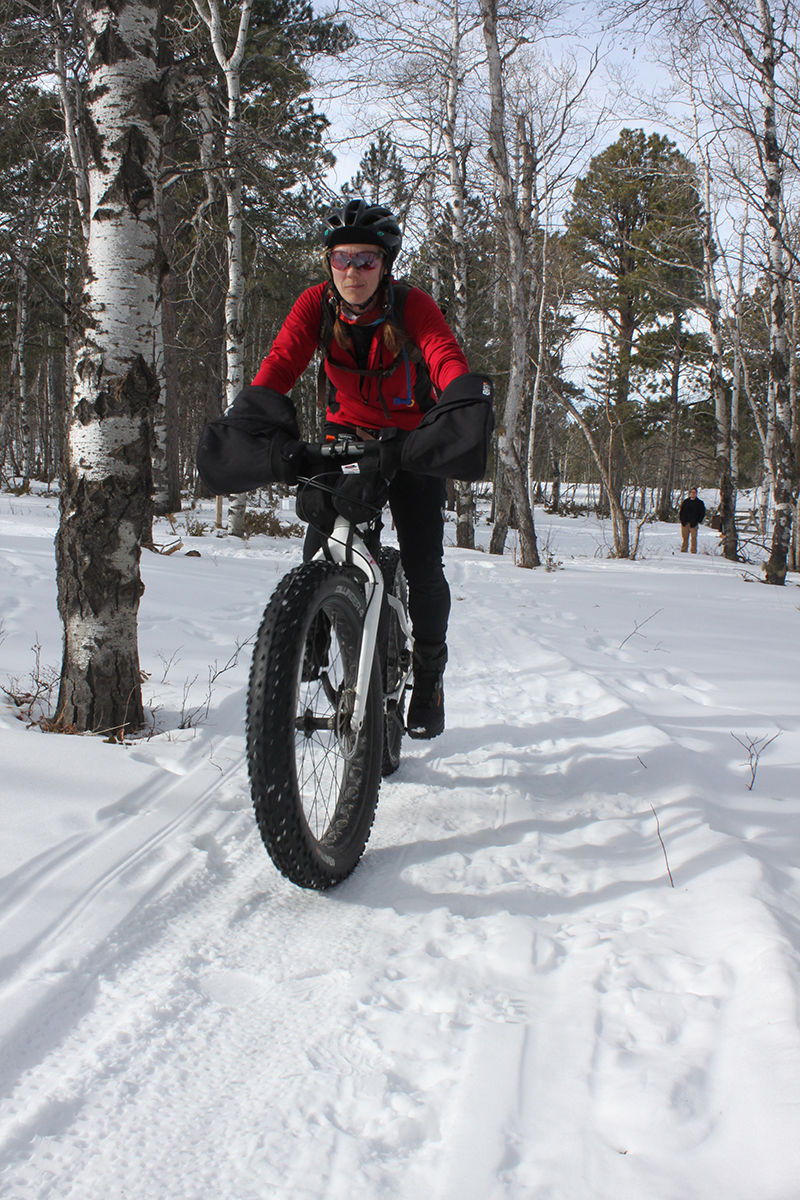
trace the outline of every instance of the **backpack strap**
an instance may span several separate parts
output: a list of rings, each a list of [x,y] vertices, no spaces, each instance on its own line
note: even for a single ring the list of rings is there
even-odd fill
[[[406,356],[408,361],[415,364],[414,400],[423,414],[435,405],[437,398],[428,369],[420,348],[409,338],[401,351],[401,356]],[[400,280],[393,284],[394,299],[392,313],[397,325],[405,331],[403,319],[406,301],[411,290],[414,285],[407,280]]]
[[[423,414],[435,404],[435,398],[432,383],[421,350],[409,338],[392,363],[383,368],[360,368],[341,363],[336,364],[337,369],[363,377],[382,379],[388,378],[396,370],[399,359],[403,358],[415,364],[414,400]],[[336,313],[336,300],[327,286],[322,296],[320,327],[318,337],[318,346],[321,351],[317,376],[317,399],[319,407],[326,408],[332,396],[333,388],[325,372],[325,366],[333,336]],[[393,321],[399,328],[404,330],[403,316],[407,299],[413,285],[407,281],[392,281],[390,314]],[[389,414],[381,395],[382,408],[388,418]]]
[[[325,362],[330,344],[333,339],[333,330],[336,317],[335,308],[335,301],[330,291],[330,287],[326,286],[322,293],[320,326],[318,336],[318,347],[320,351],[317,375],[317,403],[320,408],[326,408],[332,392],[332,386],[325,373]]]

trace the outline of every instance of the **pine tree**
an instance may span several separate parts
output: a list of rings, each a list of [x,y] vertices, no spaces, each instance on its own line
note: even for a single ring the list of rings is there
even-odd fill
[[[407,174],[396,145],[390,135],[381,130],[370,144],[360,160],[359,170],[345,189],[345,193],[361,197],[373,204],[379,204],[391,209],[401,220],[408,207],[409,199]]]
[[[612,509],[616,500],[615,537],[617,554],[628,555],[627,521],[622,517],[621,492],[627,468],[625,443],[628,425],[634,416],[629,394],[637,337],[668,319],[681,325],[685,313],[701,305],[702,262],[701,207],[692,165],[666,136],[625,129],[614,144],[593,159],[586,174],[575,183],[572,205],[566,217],[567,236],[579,269],[577,283],[584,305],[600,313],[611,329],[599,362],[605,365],[604,377],[598,384],[598,394],[607,414]]]

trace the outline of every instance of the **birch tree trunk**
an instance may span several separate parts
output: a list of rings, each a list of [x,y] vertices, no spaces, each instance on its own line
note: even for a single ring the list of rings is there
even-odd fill
[[[762,413],[755,401],[750,381],[750,375],[744,345],[743,323],[744,301],[744,261],[748,210],[745,206],[744,224],[740,233],[738,279],[734,282],[724,254],[721,259],[725,266],[729,292],[734,298],[734,316],[730,327],[733,339],[734,360],[731,399],[730,430],[730,452],[731,472],[734,494],[738,491],[739,465],[739,428],[742,395],[746,400],[761,447],[762,457],[762,496],[771,494],[774,482],[771,447],[774,440],[770,428],[765,428]],[[766,511],[760,522],[762,533],[766,530]],[[717,237],[718,244],[722,241]]]
[[[29,478],[31,469],[31,447],[25,353],[28,318],[28,300],[31,248],[26,239],[19,249],[15,272],[16,280],[16,319],[9,364],[8,387],[8,397],[4,413],[3,432],[0,436],[0,470],[5,464],[7,429],[12,426],[15,409],[21,426],[21,443],[16,454],[18,468],[25,478]]]
[[[668,521],[672,512],[672,500],[675,483],[675,474],[678,450],[680,417],[679,394],[680,376],[684,350],[684,340],[682,314],[677,308],[673,314],[672,331],[673,347],[670,376],[669,424],[665,459],[657,506],[658,520]]]
[[[177,439],[177,409],[176,368],[174,350],[175,329],[174,314],[174,287],[170,272],[175,247],[174,238],[170,238],[166,214],[174,208],[165,192],[164,180],[169,172],[174,177],[174,163],[165,152],[168,141],[171,147],[174,141],[173,97],[165,94],[162,117],[159,128],[161,156],[156,173],[156,209],[159,221],[159,236],[164,264],[160,291],[158,319],[154,324],[154,367],[159,391],[151,415],[151,461],[153,481],[153,511],[159,516],[179,511],[181,507]],[[159,48],[160,62],[172,62],[170,44],[162,37]],[[165,93],[169,90],[170,71],[164,70]],[[172,339],[168,350],[167,337]]]
[[[433,141],[432,121],[428,128],[427,146],[426,150],[427,164],[423,179],[422,198],[426,231],[429,246],[435,249],[437,242],[436,206],[435,204],[436,172],[435,155]],[[442,288],[440,256],[434,249],[429,265],[430,277],[430,291],[433,299],[439,305],[441,300]]]
[[[243,387],[244,295],[242,176],[237,150],[241,124],[241,69],[247,42],[253,0],[239,0],[240,16],[235,45],[229,56],[226,49],[224,25],[218,0],[194,0],[195,9],[208,28],[214,53],[226,81],[227,107],[224,143],[224,161],[222,177],[227,209],[227,251],[228,283],[225,301],[225,354],[226,358],[225,407],[230,406]],[[246,493],[233,498],[229,507],[228,531],[235,536],[243,536],[246,504]]]
[[[177,345],[176,289],[172,271],[167,271],[162,280],[160,334],[164,368],[159,373],[160,396],[155,427],[155,438],[163,437],[163,477],[158,481],[155,454],[153,458],[154,466],[154,505],[157,514],[178,512],[181,506],[180,470],[178,436],[179,406],[179,382]],[[170,191],[161,184],[158,194],[158,205],[160,224],[160,237],[167,263],[173,263],[176,253],[178,218],[177,208]],[[162,140],[162,155],[161,174],[163,179],[165,170],[173,175],[177,171],[174,146],[176,122],[173,110],[165,124]]]
[[[460,83],[460,49],[461,39],[459,0],[452,0],[450,55],[447,68],[445,114],[443,133],[447,157],[452,209],[451,232],[454,250],[454,322],[457,339],[461,345],[465,344],[468,326],[468,292],[465,217],[466,201],[462,167],[456,142],[457,110],[458,91]],[[455,481],[456,507],[456,543],[458,547],[471,549],[475,548],[475,509],[473,488],[469,482]]]
[[[769,303],[769,376],[766,445],[767,473],[772,476],[774,522],[770,558],[764,567],[766,583],[784,584],[793,516],[793,479],[794,459],[791,434],[792,422],[789,376],[786,295],[788,273],[783,224],[784,165],[789,151],[782,143],[778,125],[778,109],[786,110],[785,95],[792,95],[796,83],[791,72],[788,83],[778,81],[781,61],[787,56],[796,66],[797,56],[795,42],[786,36],[786,29],[796,30],[796,15],[790,6],[774,1],[780,28],[777,34],[770,0],[754,0],[754,5],[736,5],[730,0],[708,0],[708,9],[715,21],[711,56],[721,51],[727,67],[731,61],[735,86],[719,89],[709,102],[713,111],[731,115],[752,139],[755,160],[765,182],[761,210],[766,224],[767,260],[765,272]],[[750,98],[759,96],[758,114]]]
[[[727,393],[723,372],[723,349],[721,319],[721,302],[714,272],[714,247],[712,231],[710,169],[707,161],[705,167],[705,219],[703,223],[703,267],[706,311],[711,339],[710,384],[715,415],[715,444],[716,462],[719,481],[721,532],[724,556],[733,561],[738,561],[738,538],[735,521],[736,499],[731,471],[730,419],[727,400]]]
[[[62,485],[61,518],[56,543],[59,609],[64,627],[64,654],[55,726],[118,735],[143,723],[137,632],[138,605],[143,589],[140,573],[140,547],[149,530],[151,517],[150,418],[158,387],[153,368],[154,334],[162,264],[156,207],[156,175],[159,153],[160,80],[156,55],[158,0],[82,0],[79,11],[87,57],[86,143],[93,148],[87,163],[88,197],[85,293],[86,327],[75,357],[73,399]]]
[[[32,158],[27,163],[24,207],[19,225],[13,235],[14,246],[15,327],[10,346],[7,402],[3,409],[0,433],[0,471],[4,465],[7,449],[8,434],[16,419],[17,431],[17,445],[11,449],[16,471],[26,483],[35,473],[38,419],[35,398],[30,389],[27,371],[26,349],[29,338],[29,323],[32,305],[31,288],[31,264],[42,217],[59,186],[59,182],[54,183],[43,196],[37,197],[34,180],[35,164]]]
[[[770,557],[764,567],[766,583],[785,584],[793,511],[792,482],[793,466],[785,294],[787,274],[781,217],[783,204],[783,158],[778,136],[776,116],[776,45],[772,15],[767,0],[757,0],[762,36],[760,75],[763,109],[763,140],[765,183],[764,209],[768,228],[769,246],[770,330],[770,406],[775,415],[774,482],[774,522]]]
[[[571,399],[561,395],[560,401],[572,416],[583,433],[588,447],[598,469],[602,483],[606,492],[615,534],[615,551],[618,557],[630,557],[630,541],[627,535],[629,523],[622,509],[622,502],[620,494],[612,485],[611,476],[611,466],[608,459],[604,459],[595,437],[584,416]],[[617,539],[617,530],[625,529],[624,555],[619,553]]]
[[[745,228],[740,234],[739,267],[738,283],[735,292],[734,319],[735,336],[734,367],[731,395],[730,434],[730,452],[731,474],[734,496],[738,495],[739,471],[740,425],[741,399],[744,377],[744,366],[741,353],[744,283]],[[734,521],[736,504],[734,500]]]
[[[151,448],[151,488],[154,515],[163,515],[178,510],[181,504],[176,505],[169,484],[167,395],[166,386],[166,365],[164,343],[163,304],[164,284],[162,280],[160,309],[153,327],[153,371],[155,376],[156,388],[151,414],[150,444]],[[159,188],[157,207],[160,209],[161,197]]]
[[[85,142],[85,119],[80,104],[80,91],[77,82],[73,91],[67,69],[65,47],[60,38],[65,37],[69,23],[68,18],[69,0],[54,0],[54,10],[59,31],[59,39],[56,44],[54,58],[54,71],[73,173],[77,207],[82,230],[84,246],[88,245],[90,234],[90,203],[88,169]]]
[[[538,482],[535,477],[536,425],[546,361],[546,353],[547,333],[545,319],[548,275],[549,224],[542,230],[541,273],[539,301],[537,319],[537,360],[531,406],[531,412],[527,456],[527,479],[531,508],[533,505],[533,495]]]
[[[509,369],[504,414],[504,426],[498,437],[498,450],[503,464],[505,483],[511,494],[517,519],[520,544],[520,565],[529,568],[540,565],[533,516],[527,486],[527,454],[521,455],[519,450],[524,391],[527,377],[527,362],[526,245],[518,214],[505,133],[505,97],[503,67],[497,32],[497,0],[479,0],[487,58],[490,99],[489,132],[489,152],[498,187],[500,216],[508,247],[509,265],[508,273],[510,338]]]
[[[789,388],[791,412],[791,442],[794,463],[796,467],[800,453],[800,427],[798,423],[798,365],[797,360],[800,307],[800,299],[794,279],[789,279],[789,293],[791,318],[789,322]],[[789,569],[796,571],[800,568],[800,488],[795,498],[795,508],[791,544],[789,554]]]

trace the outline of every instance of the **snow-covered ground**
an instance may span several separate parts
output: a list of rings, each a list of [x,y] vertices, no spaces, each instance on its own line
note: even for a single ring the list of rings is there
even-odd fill
[[[0,942],[0,1191],[6,1200],[501,1200],[797,1200],[800,1195],[800,693],[798,577],[782,589],[760,586],[758,569],[721,560],[714,532],[702,529],[698,556],[679,555],[677,526],[647,526],[640,561],[611,561],[603,525],[593,518],[558,519],[536,512],[540,547],[552,569],[527,572],[480,551],[447,550],[453,600],[446,733],[433,742],[407,742],[400,772],[383,786],[373,835],[356,874],[330,894],[301,892],[277,874],[262,847],[250,810],[241,734],[250,639],[273,584],[299,557],[299,540],[255,537],[245,544],[158,526],[163,546],[182,536],[184,547],[170,556],[146,553],[140,629],[151,735],[123,746],[29,729],[22,710],[0,696],[2,831]],[[52,542],[58,512],[53,496],[0,499],[0,686],[19,697],[47,686],[60,662]]]

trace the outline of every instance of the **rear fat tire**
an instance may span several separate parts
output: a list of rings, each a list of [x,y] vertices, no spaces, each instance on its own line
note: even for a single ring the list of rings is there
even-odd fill
[[[391,693],[396,689],[402,676],[407,676],[411,649],[395,612],[384,599],[384,607],[379,634],[379,641],[384,693]],[[405,711],[407,700],[407,688],[403,689],[398,701],[386,703],[384,715],[384,742],[382,764],[382,776],[387,777],[396,771],[400,763],[402,738],[405,732]],[[386,595],[392,594],[400,600],[407,614],[407,585],[398,550],[392,547],[381,547],[379,563],[383,575]]]
[[[256,821],[267,850],[278,870],[298,886],[322,890],[333,886],[352,872],[363,853],[374,819],[380,781],[383,742],[380,668],[375,660],[364,720],[357,738],[348,737],[343,716],[355,682],[365,606],[364,592],[347,571],[331,563],[314,561],[297,567],[281,580],[268,605],[258,633],[251,666],[247,710],[247,756]]]

